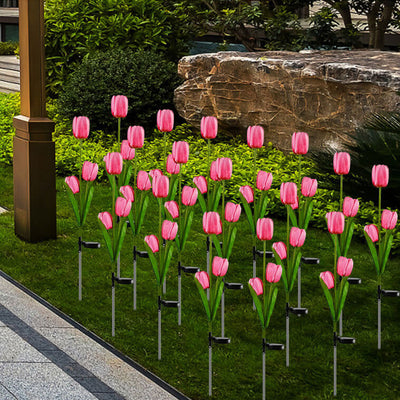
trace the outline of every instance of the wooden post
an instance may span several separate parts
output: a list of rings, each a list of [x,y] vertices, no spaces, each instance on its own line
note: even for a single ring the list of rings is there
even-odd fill
[[[20,0],[19,5],[20,76],[21,108],[21,115],[15,117],[13,121],[16,132],[14,139],[13,162],[15,230],[16,235],[29,242],[34,242],[56,238],[56,199],[55,176],[55,146],[52,140],[52,133],[54,129],[54,123],[46,116],[45,87],[44,15],[44,9],[43,0]]]

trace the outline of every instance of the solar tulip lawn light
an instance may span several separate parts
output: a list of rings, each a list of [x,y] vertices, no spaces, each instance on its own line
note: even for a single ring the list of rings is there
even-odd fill
[[[173,111],[168,109],[163,109],[165,110],[159,110],[157,113],[157,129],[163,133],[163,141],[164,145],[163,152],[163,171],[166,172],[166,164],[167,160],[166,151],[166,132],[170,132],[173,130],[174,124],[174,115]]]
[[[377,293],[378,305],[378,349],[381,349],[381,302],[383,296],[392,297],[399,297],[400,292],[395,290],[386,290],[382,289],[382,276],[385,270],[393,242],[394,236],[394,229],[397,223],[398,216],[396,212],[385,210],[381,213],[381,188],[387,186],[389,179],[389,168],[385,165],[374,165],[372,169],[372,184],[379,189],[378,212],[378,225],[371,224],[364,227],[364,234],[376,269],[378,281]]]
[[[267,343],[266,338],[266,333],[276,302],[278,291],[276,283],[280,280],[282,273],[282,266],[270,263],[265,267],[265,258],[264,256],[263,269],[263,279],[256,277],[250,279],[248,285],[260,320],[262,331],[262,399],[265,400],[266,396],[265,381],[265,357],[266,349],[271,350],[283,350],[284,348],[283,344],[271,343]],[[270,283],[267,290],[266,280]]]
[[[127,116],[128,110],[128,98],[125,96],[121,95],[117,95],[112,97],[111,102],[111,112],[114,117],[117,118],[118,122],[118,129],[117,134],[118,146],[121,142],[121,139],[120,141],[121,135],[120,136],[121,128],[121,118],[125,118]]]

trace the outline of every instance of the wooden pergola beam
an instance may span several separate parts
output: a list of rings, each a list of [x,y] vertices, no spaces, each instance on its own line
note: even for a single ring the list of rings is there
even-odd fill
[[[52,133],[54,129],[54,123],[47,118],[46,109],[45,82],[44,18],[44,9],[43,0],[20,0],[19,5],[20,76],[21,110],[21,115],[15,117],[13,121],[15,129],[13,156],[15,233],[24,240],[34,242],[56,238],[56,198],[55,175],[55,146],[52,140]]]

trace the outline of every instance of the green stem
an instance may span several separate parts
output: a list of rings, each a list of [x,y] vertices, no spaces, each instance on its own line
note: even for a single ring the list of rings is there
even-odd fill
[[[162,245],[162,236],[161,232],[162,232],[161,213],[161,202],[162,204],[161,198],[158,199],[159,205],[159,270],[160,272],[161,273],[161,251],[163,246]],[[160,276],[162,275],[160,274]]]
[[[339,207],[340,205],[340,210],[343,211],[343,175],[340,175],[340,200]]]
[[[222,185],[222,241],[224,244],[225,228],[225,180],[223,180]]]
[[[81,221],[81,225],[82,223],[83,206],[82,201],[82,192],[81,188],[82,180],[82,170],[83,166],[82,157],[82,141],[80,138],[79,143],[79,150],[80,154],[79,167],[79,201],[80,201],[79,206]]]
[[[211,183],[211,179],[209,179],[210,173],[210,162],[211,148],[210,139],[207,140],[208,150],[207,160],[208,164],[208,177],[206,173],[207,179],[207,211],[210,211],[210,202],[209,191],[209,187]]]
[[[289,264],[290,266],[289,259],[289,252],[290,254],[289,247],[289,226],[290,228],[289,221],[289,209],[290,205],[287,205],[287,222],[286,231],[287,229],[286,235],[286,239],[287,257],[287,266],[289,270]]]
[[[134,169],[134,173],[133,186],[135,198],[134,199],[134,224],[136,225],[135,228],[135,233],[137,233],[137,222],[136,218],[137,214],[137,208],[136,193],[138,193],[137,186],[136,188],[137,178],[137,150],[136,148],[135,154]]]
[[[116,201],[115,196],[115,191],[112,185],[112,213],[113,229],[112,227],[113,233],[113,242],[115,245],[115,230],[116,223],[115,204]],[[116,184],[115,179],[115,175],[112,175],[112,179],[114,180],[114,188]]]
[[[121,122],[121,118],[118,118],[118,148],[120,148],[120,138]]]
[[[338,307],[338,304],[336,304],[336,295],[337,277],[337,245],[338,237],[336,234],[334,242],[334,292],[335,308]]]
[[[264,239],[263,244],[263,274],[262,278],[263,286],[263,299],[264,311],[265,309],[266,304],[265,301],[266,283],[266,246],[266,242]]]
[[[178,176],[179,184],[179,221],[178,230],[179,234],[182,233],[183,233],[181,222],[182,203],[181,186],[181,170],[183,166],[183,164],[180,164],[179,172]],[[179,240],[181,244],[182,245],[181,239],[182,241],[182,237],[183,236],[179,235]],[[178,256],[179,262],[180,260],[180,250]]]
[[[165,175],[166,171],[166,132],[163,132],[163,138],[164,148],[164,152],[163,157],[164,157],[163,162],[164,166],[163,164],[164,169],[163,171]]]
[[[302,154],[298,155],[298,169],[299,173],[298,184],[298,207],[299,221],[299,225],[297,225],[301,228],[303,228],[303,224],[301,220],[302,220],[301,215],[301,209],[302,211],[301,202],[302,198],[301,187],[301,177],[302,179],[301,172],[301,155]]]
[[[213,299],[212,282],[212,241],[210,237],[210,246],[209,257],[210,273],[209,277],[210,285],[209,283],[210,299],[210,311],[212,312],[213,303]]]
[[[256,192],[257,176],[257,171],[256,173],[257,166],[256,168],[257,156],[256,150],[257,149],[253,148],[253,215],[254,215],[256,208]],[[257,222],[256,220],[255,223]]]

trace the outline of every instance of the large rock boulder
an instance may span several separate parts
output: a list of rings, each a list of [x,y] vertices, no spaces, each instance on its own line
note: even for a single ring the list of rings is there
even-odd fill
[[[264,127],[267,140],[286,152],[291,149],[290,140],[293,131],[304,131],[310,133],[310,148],[318,148],[328,142],[337,147],[342,143],[349,140],[348,135],[353,133],[355,129],[370,113],[400,110],[400,98],[397,94],[400,90],[400,53],[372,51],[312,51],[303,53],[287,52],[273,52],[251,53],[225,52],[184,57],[179,61],[178,72],[186,81],[175,90],[175,105],[180,115],[190,123],[198,127],[202,116],[213,115],[218,118],[220,126],[236,134],[246,135],[247,126],[259,124]]]

